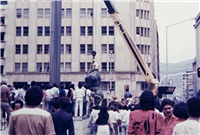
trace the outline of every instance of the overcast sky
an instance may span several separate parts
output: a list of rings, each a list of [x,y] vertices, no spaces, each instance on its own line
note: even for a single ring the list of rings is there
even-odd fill
[[[200,0],[169,0],[154,0],[155,10],[155,18],[157,21],[158,31],[159,35],[160,57],[160,62],[166,63],[166,26],[167,26],[183,21],[184,22],[168,28],[168,63],[175,63],[195,58],[196,54],[196,41],[195,30],[193,26],[195,24],[195,20],[190,20],[189,19],[195,18],[200,10]],[[188,20],[190,21],[184,21],[184,20]]]

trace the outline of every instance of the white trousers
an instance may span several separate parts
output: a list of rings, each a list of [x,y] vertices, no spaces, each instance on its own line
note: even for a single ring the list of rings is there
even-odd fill
[[[98,125],[97,134],[98,135],[109,135],[109,126],[107,125]]]
[[[76,101],[75,107],[76,105],[75,110],[75,116],[77,116],[78,112],[78,107],[79,109],[79,115],[82,116],[83,114],[83,98],[77,98]]]

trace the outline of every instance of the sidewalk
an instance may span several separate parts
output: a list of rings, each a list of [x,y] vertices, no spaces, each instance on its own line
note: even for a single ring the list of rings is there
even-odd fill
[[[8,128],[7,128],[4,130],[0,131],[0,135],[8,135]]]

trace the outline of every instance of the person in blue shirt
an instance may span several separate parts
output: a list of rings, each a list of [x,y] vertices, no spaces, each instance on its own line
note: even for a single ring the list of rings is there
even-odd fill
[[[66,91],[65,93],[64,86],[62,84],[60,87],[60,94],[59,94],[61,99],[61,97],[64,97],[66,96]]]
[[[127,87],[125,94],[124,93],[125,100],[130,97],[131,93],[130,93],[128,88]]]

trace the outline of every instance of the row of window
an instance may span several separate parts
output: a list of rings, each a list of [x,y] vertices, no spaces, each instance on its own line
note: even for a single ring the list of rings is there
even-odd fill
[[[38,19],[44,19],[42,18],[49,19],[50,19],[51,11],[50,13],[50,8],[44,8],[46,9],[40,8],[38,10]],[[81,8],[80,11],[80,18],[86,18],[86,14],[87,16],[87,18],[93,18],[93,9],[91,8]],[[25,8],[23,9],[16,9],[16,17],[18,18],[22,18],[22,15],[24,19],[28,19],[29,17],[29,9]],[[72,9],[70,8],[65,8],[67,9],[62,9],[61,12],[61,17],[64,18],[72,18]],[[101,11],[101,18],[107,18],[108,15],[107,10],[106,8],[102,8]],[[109,16],[110,18],[110,15]]]
[[[37,72],[49,72],[49,63],[38,63],[36,64]],[[21,68],[21,63],[15,63],[15,72],[28,72],[28,63],[22,63],[22,71]],[[71,72],[71,64],[70,62],[66,62],[65,64],[65,68],[64,65],[64,64],[62,61],[60,64],[60,72]],[[102,71],[106,72],[106,71],[110,70],[109,71],[111,70],[114,71],[114,62],[109,63],[105,62],[102,62]],[[80,72],[86,72],[86,63],[84,62],[80,62]],[[90,71],[91,67],[91,62],[88,62],[87,65],[87,71]],[[109,69],[106,68],[110,67],[109,68]],[[107,66],[108,65],[110,66]]]
[[[114,26],[108,26],[109,30],[108,28],[108,33],[107,30],[107,26],[102,26],[102,34],[103,36],[107,36],[107,33],[111,36],[114,35]],[[80,26],[80,36],[85,36],[86,34],[86,26]],[[92,36],[93,34],[93,26],[87,26],[87,34],[88,36]],[[42,26],[38,26],[37,29],[37,36],[43,36],[43,28]],[[50,36],[50,28],[49,26],[45,26],[44,29],[44,36]],[[71,26],[66,26],[66,32],[66,36],[71,36],[72,34]],[[21,36],[21,30],[22,28],[20,27],[16,27],[16,36]],[[23,27],[23,36],[28,36],[28,27]],[[63,25],[61,28],[61,36],[64,36],[65,31],[64,28],[65,28]]]
[[[37,54],[49,54],[50,50],[50,46],[49,44],[41,45],[43,44],[38,44],[37,47]],[[15,47],[15,54],[21,54],[22,51],[22,54],[28,54],[28,45],[21,45],[17,44]],[[85,54],[87,49],[87,54],[91,54],[91,53],[93,49],[93,44],[87,44],[87,46],[84,44],[80,44],[80,52],[81,54]],[[71,48],[71,44],[66,44],[66,46],[63,45],[65,44],[61,44],[61,52],[59,53],[64,54],[71,54],[72,50]],[[114,44],[109,44],[108,46],[109,54],[110,52],[114,53]],[[102,44],[102,53],[107,53],[107,44]],[[22,50],[21,48],[22,46]],[[44,49],[44,53],[43,51]],[[66,49],[66,53],[65,51]]]
[[[138,9],[136,9],[136,17],[140,18],[141,19],[149,19],[149,17],[150,11]]]
[[[150,28],[142,27],[136,27],[136,35],[144,36],[145,37],[149,37],[150,35]]]
[[[143,45],[137,44],[138,49],[140,50],[141,54],[145,54],[149,55],[150,53],[150,45]]]

